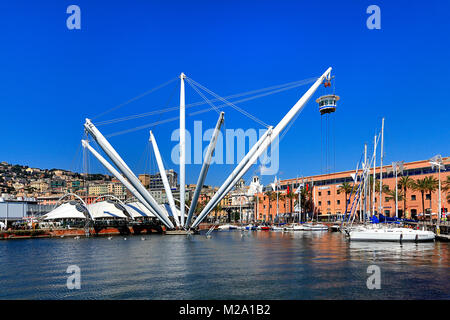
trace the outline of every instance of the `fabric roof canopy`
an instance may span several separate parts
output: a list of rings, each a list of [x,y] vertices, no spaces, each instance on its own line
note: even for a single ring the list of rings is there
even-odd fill
[[[74,202],[70,201],[72,202],[65,203],[59,206],[45,215],[43,217],[44,220],[65,219],[86,219],[86,216],[84,212],[83,214],[83,209],[86,210],[84,206],[78,204],[78,203]],[[86,214],[88,213],[85,210]]]
[[[144,217],[155,217],[155,215],[146,208],[142,203],[138,202],[133,202],[126,204],[127,208],[127,210],[131,215],[133,218]]]
[[[88,205],[88,209],[93,218],[93,219],[108,218],[118,218],[127,219],[127,215],[124,213],[125,209],[120,204],[109,201],[101,201]]]

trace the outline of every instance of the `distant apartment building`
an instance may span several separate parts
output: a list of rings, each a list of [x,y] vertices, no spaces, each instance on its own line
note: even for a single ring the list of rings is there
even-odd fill
[[[139,174],[138,178],[142,184],[146,189],[148,189],[150,185],[150,175],[148,174]]]
[[[153,190],[157,189],[161,189],[164,188],[164,187],[160,173],[157,173],[153,175],[150,175],[150,182],[149,189]],[[166,170],[166,175],[171,189],[176,189],[178,184],[178,176],[176,172],[172,169],[168,169],[170,170]]]
[[[164,189],[158,189],[154,190],[150,189],[149,191],[152,196],[158,204],[163,204],[168,203],[168,199],[166,193]],[[175,205],[179,208],[180,190],[178,189],[176,190],[172,190],[172,195],[175,200]],[[192,197],[192,191],[190,190],[186,190],[185,194],[185,198],[186,202],[190,201]]]
[[[80,180],[71,180],[66,182],[66,186],[67,192],[71,192],[73,193],[79,190],[84,188],[84,182]]]
[[[46,192],[49,188],[49,184],[46,182],[42,180],[38,180],[30,182],[30,187],[34,189],[37,192],[41,193]]]
[[[52,179],[50,182],[50,188],[52,191],[53,192],[63,192],[66,185],[66,181],[65,181],[61,179]]]

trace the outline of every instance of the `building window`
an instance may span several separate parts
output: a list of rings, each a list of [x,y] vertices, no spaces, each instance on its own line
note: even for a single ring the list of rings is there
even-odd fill
[[[337,205],[340,205],[340,200],[337,200]]]
[[[411,195],[411,200],[414,201],[416,200],[416,195]]]
[[[318,205],[321,206],[321,201],[318,201]]]
[[[321,196],[321,192],[318,192],[318,196]]]
[[[330,205],[331,203],[331,201],[327,201],[327,205]]]
[[[330,195],[332,193],[329,191],[327,191],[327,195]]]
[[[426,194],[426,200],[430,200],[431,198],[431,194]]]
[[[385,201],[388,202],[390,200],[389,197],[385,197]]]

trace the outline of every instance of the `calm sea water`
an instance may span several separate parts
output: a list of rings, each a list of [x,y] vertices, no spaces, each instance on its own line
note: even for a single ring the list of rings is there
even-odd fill
[[[349,243],[341,233],[315,233],[307,232],[285,233],[258,231],[248,232],[242,237],[239,231],[213,232],[212,238],[208,239],[202,234],[188,238],[181,236],[147,235],[144,242],[140,236],[104,238],[11,240],[0,242],[0,299],[450,299],[449,257],[450,247],[448,243],[399,244],[395,243]],[[66,271],[69,265],[78,265],[81,270],[81,290],[67,290],[66,282],[69,275]],[[366,270],[372,264],[381,268],[381,290],[367,290],[366,282],[369,275]]]

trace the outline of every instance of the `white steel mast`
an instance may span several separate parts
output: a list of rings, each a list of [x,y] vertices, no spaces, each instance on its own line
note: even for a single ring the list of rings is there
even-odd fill
[[[185,140],[185,82],[184,84],[185,74],[181,72],[180,78],[181,82],[180,91],[180,164],[179,162],[180,170],[180,205],[181,225],[184,225],[185,205],[185,149],[186,145]]]
[[[242,170],[249,160],[251,155],[254,154],[261,145],[263,141],[267,139],[269,134],[269,133],[273,132],[271,126],[250,150],[247,154],[233,171],[216,193],[214,195],[194,222],[191,228],[195,228],[195,224],[196,222],[200,223],[201,221],[223,198],[232,188],[237,182],[239,179],[239,171]],[[205,215],[204,212],[208,212]]]
[[[211,139],[208,147],[202,167],[200,173],[191,203],[188,214],[185,224],[185,228],[188,228],[191,219],[195,211],[198,200],[200,193],[205,181],[207,173],[209,169],[213,153],[216,145],[220,130],[224,120],[224,112],[221,112]]]
[[[236,169],[241,166],[244,166],[244,168],[232,173],[227,180],[230,179],[234,182],[241,178],[256,161],[261,155],[272,143],[279,135],[281,132],[294,117],[300,112],[323,81],[331,72],[332,68],[330,66],[322,75],[311,87],[297,102],[283,118],[273,130],[269,129],[266,133],[270,131],[270,135],[265,135],[256,143],[260,145],[251,153],[249,152],[240,163]],[[225,186],[226,181],[219,190],[213,197],[206,206],[194,222],[192,226],[194,229],[201,222],[212,209],[210,204],[214,201],[215,202],[220,201],[226,194],[219,194],[219,191]],[[250,159],[246,158],[250,154]]]
[[[149,139],[152,143],[153,148],[155,155],[160,174],[164,187],[169,204],[173,216],[175,221],[176,221],[177,226],[180,226],[180,222],[178,212],[176,208],[174,200],[170,186],[168,180],[162,159],[156,140],[151,130],[150,132],[150,139]]]
[[[102,156],[85,140],[81,140],[83,148],[87,149],[98,159],[100,163],[124,185],[140,202],[144,203],[145,201],[142,197],[136,190],[118,171]],[[152,213],[156,215],[154,212],[154,210],[149,208],[149,209]]]
[[[94,139],[111,160],[118,168],[136,190],[142,197],[145,201],[143,203],[150,211],[152,208],[156,216],[169,228],[174,228],[174,226],[161,209],[158,204],[134,174],[128,167],[122,159],[106,139],[100,132],[92,123],[89,119],[86,119],[84,126]]]

